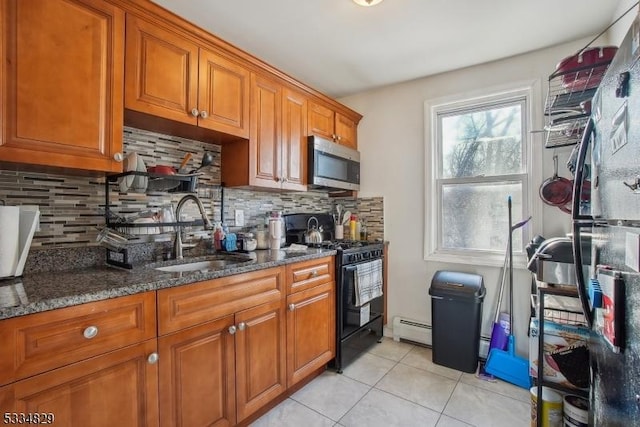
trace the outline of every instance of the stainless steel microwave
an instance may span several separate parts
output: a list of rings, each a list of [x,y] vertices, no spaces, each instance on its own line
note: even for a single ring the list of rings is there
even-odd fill
[[[359,190],[360,185],[360,153],[356,150],[343,146],[331,141],[315,136],[308,136],[308,187],[314,189],[322,189],[331,190],[335,189],[348,190]]]

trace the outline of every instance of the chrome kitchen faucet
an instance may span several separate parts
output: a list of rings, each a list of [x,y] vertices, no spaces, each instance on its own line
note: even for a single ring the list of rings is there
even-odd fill
[[[183,259],[183,249],[186,247],[192,247],[196,245],[185,245],[182,241],[182,226],[179,224],[180,220],[180,213],[185,203],[190,200],[194,201],[197,205],[203,220],[205,229],[213,230],[213,226],[211,222],[208,218],[201,200],[196,196],[192,194],[187,194],[178,203],[176,209],[176,220],[178,223],[175,241],[175,251],[176,259]]]

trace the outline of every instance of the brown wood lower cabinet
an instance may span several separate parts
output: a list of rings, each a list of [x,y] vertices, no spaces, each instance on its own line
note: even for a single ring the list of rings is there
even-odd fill
[[[307,290],[295,293],[287,297],[288,312],[287,317],[287,386],[291,387],[331,360],[335,354],[335,309],[334,282],[331,281]]]
[[[286,387],[284,300],[277,300],[210,322],[159,338],[160,370],[160,401],[161,425],[182,427],[215,426],[229,426],[243,420],[284,392]]]
[[[335,354],[335,290],[333,256],[180,286],[0,321],[0,355],[0,389],[0,413],[52,413],[56,426],[165,426],[170,427],[230,426],[249,422],[286,394],[288,388],[318,372]]]
[[[22,380],[0,389],[0,409],[2,413],[37,414],[45,420],[48,413],[52,415],[57,426],[90,426],[94,427],[133,426],[158,426],[158,366],[154,359],[156,348],[156,338],[144,342]]]
[[[237,420],[241,421],[281,394],[286,390],[286,335],[284,298],[279,300],[236,313],[236,378]]]
[[[159,338],[158,345],[160,357],[159,366],[160,402],[160,418],[162,426],[188,427],[193,426],[230,426],[236,423],[235,408],[235,362],[234,337],[229,332],[229,328],[234,325],[234,315],[226,317]]]

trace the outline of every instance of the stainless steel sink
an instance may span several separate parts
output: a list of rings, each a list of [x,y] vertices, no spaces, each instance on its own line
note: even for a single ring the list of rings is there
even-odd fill
[[[176,264],[158,266],[152,267],[156,270],[166,272],[192,272],[197,271],[220,270],[231,266],[249,263],[253,261],[250,257],[224,257],[216,256],[215,258],[193,261],[183,260],[183,262]]]
[[[196,271],[216,269],[224,268],[226,266],[230,264],[236,264],[239,262],[234,262],[223,260],[213,260],[207,261],[194,262],[183,264],[174,265],[156,268],[156,270],[167,272],[181,272]]]

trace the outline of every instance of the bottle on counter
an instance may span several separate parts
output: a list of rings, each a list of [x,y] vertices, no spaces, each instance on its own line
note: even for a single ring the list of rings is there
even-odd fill
[[[364,222],[362,220],[360,230],[360,240],[362,241],[366,241],[368,238],[367,228]]]
[[[356,232],[357,220],[357,216],[353,213],[350,218],[349,225],[350,234],[349,236],[350,240],[356,240],[357,238]]]
[[[213,237],[214,243],[214,247],[217,251],[222,249],[222,242],[224,239],[225,235],[223,230],[222,225],[219,221],[218,223],[216,223],[214,232]]]

